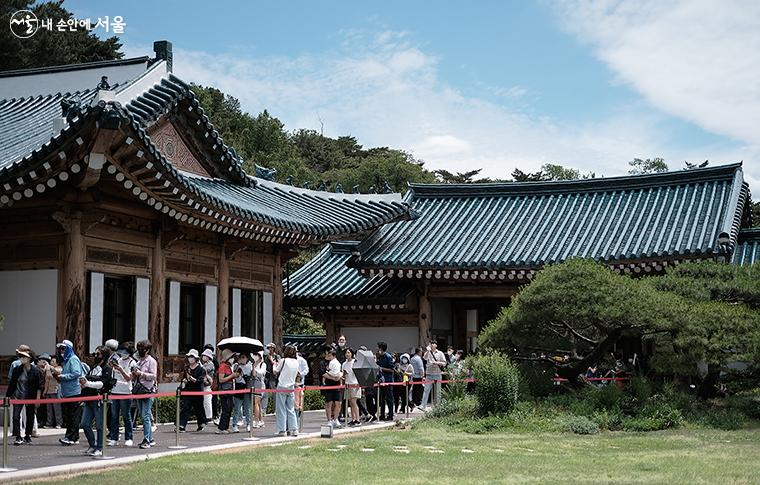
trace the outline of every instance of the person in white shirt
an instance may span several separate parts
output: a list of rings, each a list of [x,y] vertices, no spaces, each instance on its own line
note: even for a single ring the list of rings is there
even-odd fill
[[[296,381],[298,374],[298,362],[296,356],[296,349],[292,346],[286,346],[283,353],[283,358],[278,361],[274,369],[274,373],[278,376],[275,411],[277,427],[277,436],[298,436],[298,424],[294,404],[294,394]]]
[[[253,383],[255,391],[260,391],[266,388],[265,379],[266,381],[266,363],[264,359],[263,352],[258,352],[253,355]],[[262,393],[258,392],[254,394],[254,419],[253,423],[256,428],[261,428],[265,426],[263,419],[262,402]]]
[[[328,389],[322,392],[325,397],[325,410],[328,424],[338,428],[342,426],[338,418],[341,408],[342,398],[340,389]],[[340,386],[343,375],[341,365],[337,358],[337,353],[335,349],[331,349],[326,352],[327,370],[322,376],[324,387]]]
[[[345,379],[345,383],[350,387],[347,389],[349,405],[351,412],[351,421],[347,422],[348,426],[355,426],[361,424],[358,405],[358,401],[361,397],[361,389],[357,378],[353,370],[353,365],[355,361],[353,349],[347,348],[345,351],[346,361],[342,364],[342,368]]]
[[[441,381],[443,370],[447,364],[445,354],[437,349],[437,343],[433,341],[430,344],[429,348],[423,357],[427,363],[426,372],[426,381]],[[422,409],[428,406],[428,401],[433,383],[425,383],[421,405]],[[440,382],[435,382],[435,389],[433,397],[434,404],[438,404],[440,401],[441,386]]]
[[[132,375],[137,366],[137,361],[133,358],[134,348],[132,342],[123,342],[108,363],[112,369],[112,375],[117,380],[110,394],[117,395],[131,395],[133,383]],[[132,399],[110,400],[110,417],[108,446],[117,446],[119,438],[119,418],[122,417],[124,424],[124,445],[130,448],[133,444],[133,426],[131,413]],[[112,339],[107,342],[106,347],[110,343],[116,341]]]

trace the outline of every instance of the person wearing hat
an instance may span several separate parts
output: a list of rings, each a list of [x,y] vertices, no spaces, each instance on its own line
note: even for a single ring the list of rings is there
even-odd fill
[[[137,363],[133,356],[135,351],[132,342],[124,342],[120,347],[115,339],[111,339],[106,342],[106,346],[114,353],[108,364],[111,368],[116,381],[111,393],[115,395],[132,395],[133,373],[137,367]],[[133,425],[131,411],[132,399],[119,399],[110,401],[110,416],[108,446],[117,446],[119,437],[119,422],[121,417],[124,423],[124,445],[130,448],[133,444]],[[113,349],[115,343],[116,349]]]
[[[266,350],[264,354],[265,363],[267,371],[265,378],[265,384],[267,389],[276,389],[278,379],[274,372],[274,369],[279,361],[280,357],[277,352],[277,348],[275,343],[271,342],[266,345]],[[264,393],[261,402],[262,415],[265,415],[267,410],[270,393]]]
[[[223,391],[228,391],[233,389],[233,383],[235,376],[232,369],[235,359],[234,353],[229,349],[224,349],[221,353],[221,361],[217,373],[218,390]],[[230,422],[233,409],[233,398],[231,394],[220,394],[221,412],[218,427],[216,434],[226,434],[230,432]]]
[[[59,391],[60,397],[65,398],[78,397],[81,393],[80,379],[85,376],[84,369],[80,360],[74,351],[72,342],[64,339],[61,343],[57,344],[56,349],[61,358],[59,362],[62,366],[61,370],[52,369],[52,375],[59,383]],[[66,431],[64,438],[58,439],[60,443],[65,446],[77,445],[79,441],[79,432],[81,416],[81,407],[79,402],[67,402],[61,404],[63,420]]]
[[[216,369],[213,361],[214,357],[214,353],[211,349],[205,348],[201,354],[201,362],[206,372],[206,376],[203,387],[203,391],[212,391],[213,377],[215,375]],[[210,394],[203,395],[203,405],[207,421],[213,420],[214,414],[213,416],[212,395]]]
[[[184,385],[183,391],[202,391],[206,376],[206,372],[204,368],[200,363],[199,352],[195,349],[191,349],[186,355],[186,359],[187,363],[184,371],[182,380]],[[206,424],[207,420],[203,405],[203,396],[182,396],[181,401],[180,432],[185,432],[186,425],[189,420],[191,412],[196,415],[197,423],[197,431],[202,431]]]
[[[16,367],[17,367],[21,364],[21,360],[19,352],[30,352],[30,347],[25,344],[20,344],[15,351],[16,359],[11,363],[8,374],[9,381],[12,375],[12,374]]]
[[[6,391],[6,397],[14,399],[39,399],[42,388],[42,380],[40,372],[35,365],[32,365],[32,356],[30,351],[18,349],[16,353],[20,361],[18,365],[13,369],[8,387]],[[20,445],[24,443],[31,444],[31,440],[35,415],[35,404],[13,405],[12,425],[13,433],[15,437],[14,445]],[[20,432],[21,424],[21,416],[22,410],[25,410],[26,417],[25,424],[25,433],[23,439]]]

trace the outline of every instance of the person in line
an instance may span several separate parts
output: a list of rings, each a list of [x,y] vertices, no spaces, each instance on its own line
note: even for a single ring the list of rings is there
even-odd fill
[[[206,373],[206,377],[203,386],[203,391],[211,391],[213,387],[213,381],[216,374],[216,367],[213,361],[214,358],[213,351],[205,347],[201,355],[201,356],[202,367],[203,366]],[[210,394],[203,395],[203,405],[207,420],[211,422],[214,418],[213,405],[213,401],[212,399],[214,396]]]
[[[412,410],[416,406],[420,406],[422,399],[423,386],[419,383],[423,381],[425,377],[425,368],[423,358],[422,359],[423,352],[421,347],[414,347],[414,355],[409,359],[413,369],[412,378],[413,385],[412,386],[412,393],[410,405]]]
[[[266,349],[264,355],[267,371],[265,383],[267,389],[276,389],[278,378],[274,373],[274,369],[280,358],[279,353],[278,355],[276,346],[272,341],[266,345]],[[261,401],[262,415],[266,414],[268,407],[270,393],[264,393]]]
[[[80,378],[81,396],[88,396],[102,395],[110,391],[113,383],[112,369],[109,360],[112,354],[109,348],[105,346],[98,346],[94,354],[93,366],[86,375]],[[101,409],[102,403],[100,399],[95,401],[85,401],[80,424],[83,430],[89,446],[85,454],[93,457],[102,456],[104,423]],[[96,429],[95,435],[92,429],[94,421]]]
[[[64,340],[56,346],[58,361],[63,364],[61,370],[52,369],[52,375],[59,383],[59,393],[61,398],[73,398],[81,395],[80,379],[85,375],[84,367],[74,351],[72,341]],[[63,420],[66,432],[63,438],[59,439],[60,443],[65,446],[77,445],[79,441],[79,431],[82,411],[79,402],[66,402],[61,404]]]
[[[377,343],[376,360],[378,366],[381,373],[381,381],[384,383],[394,383],[394,374],[395,364],[391,355],[387,350],[387,344],[382,341]],[[379,394],[378,404],[380,417],[380,421],[393,421],[394,416],[393,403],[393,390],[391,386],[382,386],[378,388]]]
[[[338,419],[340,411],[342,398],[340,389],[328,389],[323,391],[325,398],[325,409],[327,420],[327,424],[337,428],[343,427]],[[337,353],[335,349],[330,349],[326,354],[327,370],[322,376],[323,386],[327,387],[340,385],[343,375],[340,364],[337,358]]]
[[[138,366],[133,356],[134,350],[132,342],[124,342],[109,361],[116,382],[110,394],[117,395],[132,395],[133,373]],[[119,438],[119,418],[122,417],[124,425],[124,445],[130,448],[133,444],[133,424],[131,412],[132,404],[132,399],[110,400],[110,433],[108,446],[117,446]]]
[[[35,364],[40,376],[41,387],[40,391],[41,399],[45,399],[45,387],[51,358],[49,354],[45,353],[38,356]],[[48,419],[48,410],[46,404],[41,404],[36,407],[36,418],[39,424],[39,428],[46,428]]]
[[[20,362],[14,367],[6,393],[6,398],[19,399],[39,399],[43,385],[42,376],[37,366],[33,365],[31,351],[17,350],[16,354]],[[14,445],[31,444],[35,412],[35,404],[14,404],[12,412],[12,432],[15,437]],[[21,416],[23,410],[26,415],[24,437],[21,436]]]
[[[275,412],[276,410],[277,436],[298,436],[298,424],[294,404],[294,398],[295,384],[298,373],[298,362],[296,356],[296,349],[292,346],[286,346],[284,350],[283,358],[279,360],[274,370],[275,374],[278,376]]]
[[[355,361],[355,353],[353,349],[347,348],[345,351],[346,361],[342,364],[342,368],[345,378],[345,383],[350,387],[346,390],[351,414],[351,421],[347,422],[348,426],[355,426],[361,424],[359,410],[357,402],[361,397],[361,389],[357,378],[353,370],[353,365]]]
[[[251,393],[234,394],[234,407],[232,433],[239,433],[239,426],[246,425],[246,431],[250,431],[251,424]],[[251,378],[252,372],[252,365],[249,361],[247,353],[240,353],[237,357],[237,361],[233,369],[235,376],[234,385],[235,389],[246,389],[250,390],[252,386]]]
[[[235,359],[234,353],[229,349],[224,349],[221,353],[221,360],[217,372],[217,376],[218,390],[223,391],[233,390],[235,375],[232,369],[232,365]],[[233,407],[233,398],[231,394],[221,394],[220,401],[221,412],[218,427],[216,434],[226,434],[230,432],[230,423]]]
[[[305,382],[309,372],[308,362],[306,360],[296,347],[298,365],[298,373],[299,377],[296,383],[295,404],[296,413],[299,420],[300,421],[303,410],[303,403]]]
[[[9,367],[8,378],[10,380],[13,370],[21,364],[21,360],[19,352],[25,352],[32,356],[32,361],[36,360],[29,346],[25,344],[20,344],[16,350],[16,357]],[[33,428],[32,437],[38,437],[37,428],[37,422],[36,417],[33,421]],[[26,415],[22,413],[21,418],[22,416],[21,426],[25,428]]]
[[[203,352],[209,350],[212,356],[211,361],[214,367],[213,372],[209,373],[212,377],[212,390],[215,386],[215,379],[219,366],[219,362],[214,351],[214,346],[211,344],[204,344]],[[218,424],[219,414],[220,414],[219,403],[219,396],[215,395],[209,395],[211,399],[211,407],[212,411],[209,420],[214,422],[214,424]],[[208,367],[204,366],[208,370]],[[204,401],[204,407],[205,405],[205,399]]]
[[[133,394],[138,395],[142,395],[155,393],[157,388],[157,362],[150,352],[152,348],[152,343],[148,340],[143,340],[137,343],[137,349],[138,359],[135,367],[132,372],[134,381],[132,389]],[[153,436],[153,424],[151,415],[151,411],[154,397],[136,399],[136,401],[141,417],[143,425],[143,440],[139,446],[142,449],[147,449],[156,445]]]
[[[266,425],[263,420],[264,412],[262,409],[262,390],[266,389],[266,364],[264,360],[263,350],[254,354],[253,369],[252,373],[254,389],[256,391],[254,395],[254,418],[253,423],[256,428],[262,428]]]
[[[205,369],[200,364],[198,351],[192,348],[186,355],[186,359],[187,363],[183,375],[184,387],[184,391],[202,391],[205,378]],[[187,423],[189,420],[191,412],[195,414],[197,421],[197,431],[199,432],[203,430],[207,422],[205,412],[203,408],[203,396],[181,396],[180,432],[185,432]]]
[[[358,403],[361,412],[363,417],[362,420],[365,423],[370,423],[377,420],[377,402],[376,398],[377,396],[376,392],[377,388],[372,385],[362,388],[362,398]],[[367,347],[363,345],[359,347],[358,351],[368,351]],[[376,376],[376,381],[379,374],[379,370]]]
[[[410,362],[410,357],[406,352],[399,357],[399,361],[396,365],[396,375],[399,379],[399,382],[408,383],[411,379],[414,372],[413,367]],[[407,407],[409,404],[409,394],[410,394],[408,385],[403,386],[394,386],[394,405],[397,413],[406,413]]]
[[[347,340],[344,335],[340,335],[338,339],[337,343],[335,347],[337,359],[340,365],[342,366],[346,359],[345,355],[345,351],[348,347],[347,346]],[[343,405],[345,401],[341,400],[341,406],[339,416],[338,418],[341,423],[345,423],[346,413],[347,411]]]
[[[437,404],[440,402],[441,386],[440,382],[443,370],[446,366],[446,358],[443,352],[438,350],[436,341],[432,341],[429,346],[429,350],[425,353],[424,358],[427,363],[426,372],[426,379],[429,381],[436,381],[435,384],[431,383],[424,384],[424,389],[421,406],[425,409],[429,407],[430,392],[434,385],[433,404]]]

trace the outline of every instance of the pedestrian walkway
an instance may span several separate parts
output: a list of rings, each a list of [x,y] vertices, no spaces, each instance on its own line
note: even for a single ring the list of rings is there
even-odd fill
[[[40,430],[40,438],[35,438],[32,445],[9,446],[9,466],[19,470],[0,474],[0,483],[9,483],[78,473],[181,453],[194,453],[241,447],[277,445],[295,440],[310,439],[320,437],[320,428],[325,422],[324,410],[304,412],[302,431],[298,438],[274,436],[276,429],[273,414],[265,417],[266,427],[254,430],[253,436],[260,439],[256,441],[242,441],[248,436],[247,432],[222,435],[215,434],[216,426],[210,425],[200,432],[194,432],[195,424],[188,425],[188,432],[179,434],[180,445],[189,447],[183,450],[174,450],[167,448],[175,443],[174,424],[160,425],[154,435],[157,445],[144,451],[136,446],[127,448],[123,446],[107,447],[104,454],[116,457],[110,460],[98,460],[84,455],[87,445],[83,435],[78,446],[64,447],[57,442],[63,434],[63,430],[51,429]],[[335,429],[333,434],[342,434],[381,429],[394,426],[393,422],[380,422],[355,427]],[[420,417],[423,413],[416,410],[410,414],[410,418]],[[135,431],[136,444],[141,438],[141,431]]]

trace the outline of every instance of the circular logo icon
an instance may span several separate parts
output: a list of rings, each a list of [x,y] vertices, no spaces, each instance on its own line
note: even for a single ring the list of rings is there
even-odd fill
[[[38,19],[32,11],[26,10],[18,10],[10,17],[10,28],[12,33],[19,38],[28,38],[34,35],[38,29],[39,25]]]

